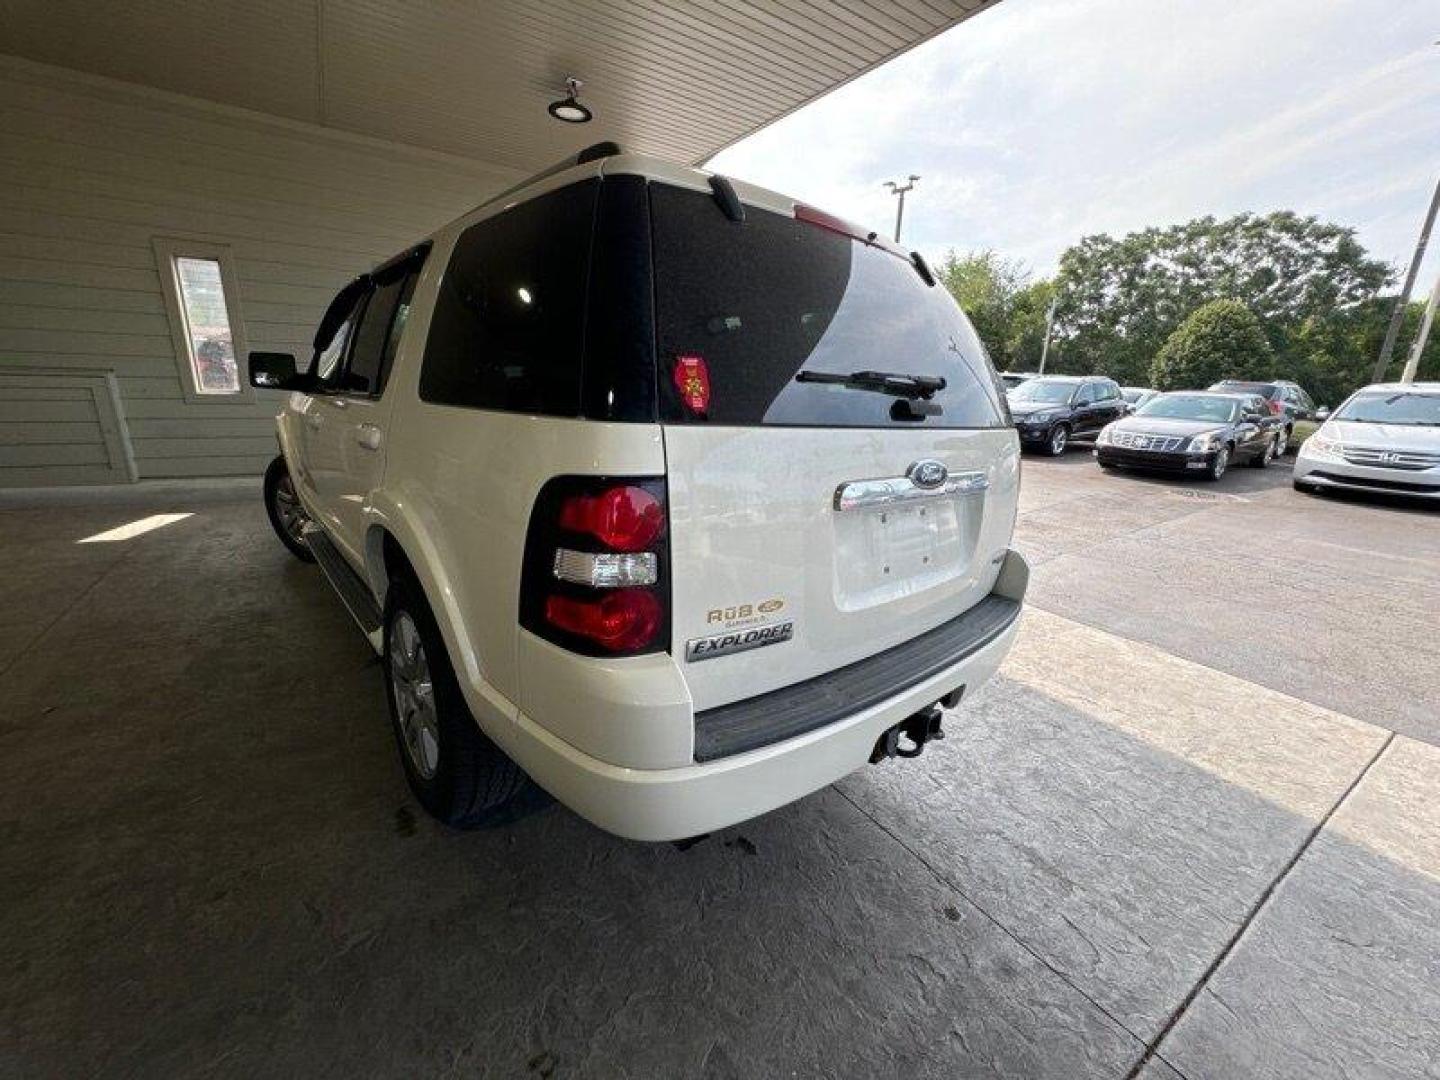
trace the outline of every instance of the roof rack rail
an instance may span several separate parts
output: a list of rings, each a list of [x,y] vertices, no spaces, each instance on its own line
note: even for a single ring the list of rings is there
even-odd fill
[[[614,141],[603,141],[591,145],[572,155],[568,155],[554,164],[504,190],[481,203],[481,207],[489,205],[548,177],[567,169],[605,158],[621,154],[623,149]]]

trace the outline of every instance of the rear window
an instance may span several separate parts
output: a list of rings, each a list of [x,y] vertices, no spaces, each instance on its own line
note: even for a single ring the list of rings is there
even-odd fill
[[[1245,392],[1258,394],[1268,398],[1276,396],[1280,389],[1277,385],[1233,380],[1227,380],[1216,384],[1209,389],[1213,391],[1222,392]]]
[[[594,217],[599,181],[591,180],[550,192],[471,226],[460,236],[441,283],[426,344],[420,383],[420,397],[432,403],[572,417],[580,414],[584,317]]]
[[[813,224],[748,206],[744,223],[731,222],[708,194],[652,183],[651,200],[659,386],[662,419],[727,425],[1005,427],[996,375],[975,332],[943,287],[928,287],[908,260]],[[932,398],[944,411],[921,421],[894,418],[891,411],[899,399],[883,393],[831,384],[795,381],[800,370],[837,374],[874,370],[895,374],[942,376],[948,384]],[[703,358],[710,382],[709,404],[702,419],[684,404],[672,377],[679,357]]]

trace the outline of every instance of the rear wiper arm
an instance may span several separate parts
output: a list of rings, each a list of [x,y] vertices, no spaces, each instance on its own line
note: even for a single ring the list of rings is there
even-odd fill
[[[946,388],[947,380],[940,376],[893,373],[878,371],[858,371],[847,374],[802,370],[795,377],[796,381],[835,384],[857,389],[869,390],[903,398],[928,400],[937,392]]]

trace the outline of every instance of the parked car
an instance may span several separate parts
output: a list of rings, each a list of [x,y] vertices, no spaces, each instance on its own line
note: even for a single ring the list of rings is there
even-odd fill
[[[1037,377],[1035,373],[1019,372],[1011,372],[1007,371],[1000,373],[1000,377],[1007,392],[1012,389],[1033,378]]]
[[[1279,455],[1284,421],[1270,412],[1264,400],[1256,395],[1188,391],[1158,394],[1132,415],[1107,426],[1098,436],[1094,452],[1097,462],[1104,468],[1125,467],[1201,474],[1212,481],[1221,479],[1231,463],[1242,460],[1261,469]]]
[[[277,422],[282,453],[266,474],[266,502],[280,538],[296,555],[313,555],[380,654],[400,760],[417,799],[438,819],[461,827],[487,820],[531,778],[592,823],[629,838],[684,839],[763,813],[823,787],[868,762],[915,755],[939,732],[942,713],[990,677],[1011,645],[1029,572],[1010,545],[1019,484],[1019,450],[993,369],[972,326],[922,260],[860,228],[774,193],[602,144],[483,206],[345,287],[324,315],[305,371],[287,354],[251,354],[251,383],[290,391]]]
[[[1354,393],[1299,447],[1292,481],[1297,491],[1319,491],[1341,489],[1402,494],[1440,500],[1440,382],[1423,383],[1370,385]]]
[[[1124,415],[1125,405],[1118,384],[1111,379],[1098,376],[1036,376],[1008,393],[1010,410],[1024,447],[1038,449],[1052,456],[1062,455],[1072,439],[1092,438],[1108,423]]]
[[[1160,393],[1160,391],[1148,388],[1132,387],[1121,386],[1121,395],[1131,413]]]
[[[1211,391],[1230,393],[1248,393],[1257,394],[1264,398],[1269,409],[1273,414],[1284,418],[1284,444],[1281,448],[1281,454],[1285,453],[1293,436],[1294,420],[1316,420],[1318,410],[1313,400],[1297,383],[1286,380],[1252,381],[1236,380],[1225,380],[1210,387]]]

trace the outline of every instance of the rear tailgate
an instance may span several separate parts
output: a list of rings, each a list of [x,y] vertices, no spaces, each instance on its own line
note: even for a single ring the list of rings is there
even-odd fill
[[[752,206],[735,221],[705,192],[651,184],[657,372],[669,488],[673,651],[700,711],[814,678],[916,637],[962,614],[988,594],[1011,538],[1019,476],[1018,445],[995,374],[973,329],[950,296],[903,252],[826,215],[798,206],[792,215]]]
[[[671,522],[672,651],[681,665],[697,710],[708,709],[818,676],[917,636],[963,613],[989,593],[1010,540],[1018,486],[1018,451],[1011,431],[668,427],[665,431]],[[914,462],[940,460],[960,491],[877,505],[836,509],[836,491],[855,481],[903,478]]]

